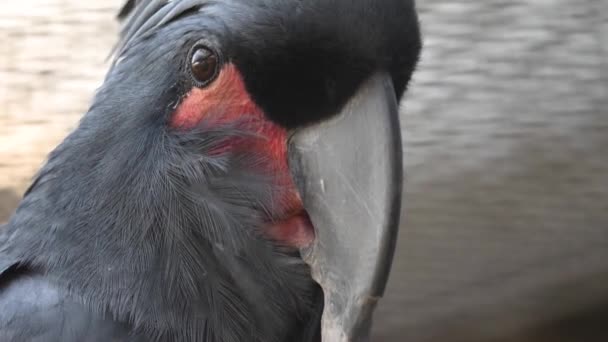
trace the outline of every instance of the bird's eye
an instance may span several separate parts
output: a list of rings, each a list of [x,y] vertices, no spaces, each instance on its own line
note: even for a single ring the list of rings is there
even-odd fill
[[[214,80],[218,73],[219,59],[216,53],[207,47],[199,46],[194,48],[192,55],[191,53],[190,68],[191,74],[197,87],[204,87]]]

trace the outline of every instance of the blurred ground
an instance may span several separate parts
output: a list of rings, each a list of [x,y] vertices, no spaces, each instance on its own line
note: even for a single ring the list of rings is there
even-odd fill
[[[475,341],[518,342],[608,341],[608,240],[608,2],[593,0],[488,0],[484,1],[418,0],[426,43],[422,61],[403,107],[403,127],[406,144],[407,187],[403,226],[390,285],[376,317],[376,341]],[[4,220],[45,155],[77,122],[105,71],[105,57],[115,39],[116,26],[112,19],[120,0],[26,0],[0,2],[0,190],[0,221]]]

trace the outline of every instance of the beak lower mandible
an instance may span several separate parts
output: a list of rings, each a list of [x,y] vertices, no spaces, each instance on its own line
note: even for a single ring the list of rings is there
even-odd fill
[[[378,73],[366,81],[338,115],[321,123],[296,130],[289,141],[289,158],[290,168],[306,209],[315,228],[316,237],[312,246],[302,251],[303,258],[310,265],[313,277],[323,288],[325,300],[321,329],[323,342],[368,341],[374,308],[384,292],[392,262],[400,218],[403,176],[402,147],[397,101],[391,79],[386,73]]]

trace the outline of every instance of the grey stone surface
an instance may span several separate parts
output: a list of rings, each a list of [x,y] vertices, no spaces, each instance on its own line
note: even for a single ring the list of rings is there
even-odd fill
[[[404,106],[403,124],[406,140],[406,169],[407,185],[405,219],[391,285],[377,319],[377,330],[382,341],[400,331],[411,340],[454,340],[455,333],[465,341],[484,341],[568,315],[594,302],[607,299],[608,292],[595,282],[606,281],[608,269],[608,74],[607,64],[608,3],[601,1],[472,1],[426,0],[419,3],[426,44],[419,71]]]

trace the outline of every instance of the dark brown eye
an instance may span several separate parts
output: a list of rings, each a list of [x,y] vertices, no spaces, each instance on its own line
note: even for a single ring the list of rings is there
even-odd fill
[[[217,76],[219,63],[219,59],[216,53],[215,53],[210,49],[202,46],[195,48],[192,54],[190,67],[192,75],[197,87],[203,87],[209,84]]]

